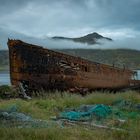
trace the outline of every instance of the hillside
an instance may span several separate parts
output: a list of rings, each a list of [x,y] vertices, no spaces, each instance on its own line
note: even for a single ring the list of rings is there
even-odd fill
[[[123,65],[124,65],[129,68],[134,69],[140,69],[140,51],[127,49],[118,49],[114,50],[112,49],[108,50],[92,49],[65,49],[61,50],[57,50],[55,51],[60,51],[65,53],[68,54],[72,54],[70,55],[82,57],[88,59],[92,61],[94,61],[107,64],[114,65],[119,67],[123,67]],[[8,55],[8,51],[0,51],[0,67],[4,67],[8,66],[9,60]]]
[[[0,70],[3,69],[8,69],[9,60],[8,55],[8,51],[4,50],[0,50]]]
[[[99,43],[98,40],[103,39],[108,41],[112,41],[112,39],[110,38],[104,37],[101,35],[95,32],[81,37],[73,38],[62,37],[58,36],[52,37],[52,39],[59,40],[68,40],[81,43],[85,43],[90,45],[94,44],[98,44]]]
[[[124,64],[127,68],[136,69],[140,69],[140,51],[127,49],[110,49],[106,50],[94,49],[95,50],[91,49],[65,49],[61,50],[62,52],[76,56],[82,57],[88,59],[92,61],[97,61],[95,62],[103,63],[111,65],[115,64],[114,65],[119,67],[123,67]]]

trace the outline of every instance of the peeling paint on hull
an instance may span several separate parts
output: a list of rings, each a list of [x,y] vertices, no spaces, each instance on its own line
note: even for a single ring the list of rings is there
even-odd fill
[[[122,88],[129,87],[131,83],[131,79],[134,75],[133,71],[126,69],[122,69],[107,65],[89,61],[81,58],[72,56],[58,52],[43,48],[39,46],[26,43],[19,40],[8,40],[9,53],[10,67],[10,73],[11,81],[12,85],[18,86],[20,82],[25,83],[30,90],[38,90],[40,89],[51,90],[55,89],[60,90],[67,90],[75,88],[80,89],[87,89],[91,90],[98,89],[118,89]]]

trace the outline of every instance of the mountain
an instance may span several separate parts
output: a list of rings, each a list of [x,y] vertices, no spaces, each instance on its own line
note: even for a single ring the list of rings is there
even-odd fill
[[[7,44],[7,42],[8,38],[13,39],[18,39],[32,44],[36,44],[37,45],[46,47],[52,49],[56,48],[60,49],[64,48],[68,49],[69,48],[91,48],[91,46],[89,45],[88,47],[88,44],[92,44],[98,43],[99,44],[98,40],[103,39],[107,40],[111,40],[110,38],[106,38],[96,33],[89,34],[85,36],[77,38],[73,38],[57,37],[53,37],[53,39],[50,37],[38,37],[28,36],[24,34],[18,32],[3,28],[0,28],[0,50],[4,50],[8,49]],[[67,40],[74,40],[72,41],[65,41]],[[82,42],[80,43],[74,43],[76,42]],[[99,46],[101,46],[100,44]],[[62,41],[59,41],[60,40]]]
[[[81,37],[74,38],[70,38],[66,37],[56,36],[52,37],[52,39],[57,40],[68,40],[81,43],[85,43],[90,45],[95,44],[100,44],[98,41],[102,39],[104,40],[111,41],[113,40],[110,38],[104,37],[101,35],[95,32]]]

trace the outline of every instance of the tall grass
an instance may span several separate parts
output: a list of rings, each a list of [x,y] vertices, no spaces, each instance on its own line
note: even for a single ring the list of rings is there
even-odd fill
[[[0,129],[0,136],[1,140],[127,140],[139,140],[140,136],[140,130],[138,126],[133,132],[112,131],[110,130],[91,129],[93,130],[80,127],[73,127],[63,128],[58,129],[53,127],[54,128],[36,129],[26,129],[8,128]]]
[[[137,92],[131,91],[123,93],[119,93],[115,94],[105,93],[95,92],[86,96],[82,96],[77,94],[70,94],[65,92],[63,93],[56,92],[54,93],[49,92],[49,94],[43,91],[37,94],[40,95],[45,95],[47,96],[38,97],[31,99],[33,100],[28,101],[20,99],[2,100],[1,98],[0,103],[0,109],[4,109],[9,107],[15,104],[18,108],[18,112],[22,112],[32,116],[34,118],[46,120],[50,119],[50,117],[55,116],[57,116],[60,112],[65,110],[67,108],[74,108],[84,104],[88,105],[95,104],[102,104],[111,105],[114,101],[122,99],[129,100],[135,103],[140,103],[140,94]],[[59,128],[59,129],[54,127],[50,128],[40,129],[28,129],[8,128],[0,128],[0,139],[5,140],[18,140],[16,139],[25,140],[23,139],[30,140],[40,140],[38,139],[45,140],[83,140],[81,139],[88,140],[122,140],[139,140],[140,138],[140,120],[128,120],[125,127],[129,129],[131,126],[134,130],[130,132],[129,131],[123,132],[107,130],[98,129],[94,129],[92,130],[78,126],[73,127]]]
[[[97,104],[102,104],[111,105],[114,101],[122,99],[133,101],[135,103],[140,103],[140,94],[136,92],[132,91],[128,91],[130,92],[123,93],[119,93],[115,94],[105,93],[95,92],[86,96],[82,96],[78,94],[72,94],[64,92],[63,94],[58,92],[54,93],[42,93],[47,96],[33,98],[32,100],[28,101],[20,99],[2,100],[0,100],[0,109],[9,107],[13,105],[15,105],[18,107],[18,111],[26,113],[34,117],[42,119],[47,119],[51,117],[51,116],[55,116],[61,111],[62,111],[67,108],[71,108],[78,107],[78,106],[86,104],[86,105]]]

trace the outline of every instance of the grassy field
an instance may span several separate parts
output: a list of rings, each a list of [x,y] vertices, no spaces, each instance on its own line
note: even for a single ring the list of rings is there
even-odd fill
[[[134,103],[140,103],[140,93],[136,92],[129,91],[129,92],[113,94],[107,93],[103,93],[95,92],[92,94],[83,97],[79,95],[75,95],[65,93],[61,94],[57,92],[55,93],[51,93],[40,92],[39,95],[48,94],[48,95],[41,97],[37,98],[33,98],[33,99],[28,101],[20,99],[0,100],[0,109],[2,109],[15,105],[18,107],[18,111],[21,112],[25,113],[32,116],[34,118],[45,120],[49,120],[52,116],[56,116],[67,108],[79,107],[81,105],[101,104],[110,105],[115,101],[121,99],[123,99],[131,101]],[[140,120],[138,119],[128,119],[126,122],[124,127],[131,130],[132,131],[122,131],[98,129],[89,129],[85,127],[79,126],[71,126],[62,128],[58,127],[44,128],[10,128],[0,128],[0,139],[5,140],[19,140],[17,139],[24,140],[119,140],[139,140],[140,138]]]

